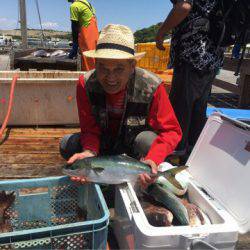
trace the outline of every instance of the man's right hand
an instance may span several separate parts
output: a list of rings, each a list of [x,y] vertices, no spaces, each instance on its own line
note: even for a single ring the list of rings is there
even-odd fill
[[[67,164],[72,164],[77,160],[83,159],[89,157],[93,157],[97,155],[93,152],[89,150],[85,150],[85,151],[81,153],[77,153],[72,156],[67,162]],[[73,181],[80,182],[82,184],[88,183],[89,182],[86,177],[82,177],[72,176],[70,179]]]
[[[159,30],[156,36],[156,46],[159,50],[163,50],[164,52],[165,48],[164,45],[163,47],[164,39],[164,34],[162,34],[161,30]]]
[[[72,157],[71,156],[67,162],[67,164],[71,165],[72,164],[77,160],[83,159],[89,157],[93,157],[97,155],[93,152],[89,150],[86,150],[80,153],[78,153],[74,154]]]

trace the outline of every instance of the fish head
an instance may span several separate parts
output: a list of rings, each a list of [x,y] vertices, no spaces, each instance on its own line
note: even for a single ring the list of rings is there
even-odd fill
[[[63,173],[69,176],[88,176],[91,170],[91,164],[86,157],[85,159],[77,160],[72,164],[68,164],[63,167]]]

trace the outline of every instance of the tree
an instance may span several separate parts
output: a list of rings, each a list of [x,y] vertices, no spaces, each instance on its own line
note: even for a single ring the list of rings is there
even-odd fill
[[[135,39],[135,43],[142,43],[149,42],[153,42],[155,41],[155,37],[158,30],[162,23],[158,23],[158,24],[150,26],[150,27],[139,30],[134,33]],[[169,34],[165,37],[168,38],[170,37],[170,34]]]

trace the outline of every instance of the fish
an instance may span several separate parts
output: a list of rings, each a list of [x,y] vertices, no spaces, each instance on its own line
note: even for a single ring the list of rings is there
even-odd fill
[[[203,219],[204,224],[202,225],[211,225],[212,223],[209,217],[202,209],[198,208],[203,218]]]
[[[192,203],[189,203],[186,199],[182,199],[182,202],[183,204],[187,209],[189,216],[189,225],[192,226],[198,226],[211,224],[210,220],[207,215],[203,212],[201,208],[200,208],[196,205]]]
[[[172,184],[172,182],[168,179],[162,176],[159,177],[156,181],[156,183],[160,184],[163,187],[169,190],[173,193],[178,196],[183,196],[187,192],[188,186],[188,181],[179,178],[178,179],[179,175],[171,177],[178,181],[181,186],[181,188],[176,188],[176,186]]]
[[[67,56],[67,53],[65,51],[61,50],[57,50],[53,52],[50,54],[50,57],[62,57]]]
[[[153,226],[158,227],[171,226],[172,224],[173,218],[173,214],[167,209],[163,207],[157,206],[153,204],[147,203],[143,202],[145,203],[141,203],[145,215],[148,220],[149,224],[150,224]]]
[[[157,183],[152,183],[144,192],[148,195],[152,197],[156,202],[160,203],[170,211],[178,221],[181,225],[189,225],[189,217],[188,212],[186,208],[183,204],[181,200],[170,191],[162,187],[161,186],[161,185]]]
[[[8,224],[6,219],[7,217],[6,213],[8,209],[8,207],[9,209],[14,202],[15,198],[15,196],[14,191],[10,193],[6,193],[6,191],[0,191],[0,233],[4,233],[7,232],[12,231],[12,229],[10,225]]]
[[[33,56],[38,57],[49,57],[50,55],[51,54],[44,50],[39,50],[34,52],[33,51]]]
[[[188,202],[187,200],[183,199],[182,202],[183,204],[186,208],[188,212],[189,218],[189,224],[191,227],[196,226],[204,225],[204,219],[200,211],[196,205]]]
[[[187,192],[189,181],[189,179],[186,174],[181,171],[180,171],[177,173],[173,172],[176,170],[173,170],[172,174],[172,178],[175,180],[177,180],[182,187],[183,188],[176,188],[169,180],[162,176],[161,175],[158,179],[157,177],[156,183],[160,184],[163,187],[169,190],[178,196],[182,196]],[[174,169],[174,168],[178,170],[178,168],[167,162],[163,162],[159,167],[160,170],[163,171],[171,169]],[[171,178],[170,176],[169,178]]]
[[[166,178],[174,185],[178,188],[183,189],[179,182],[174,179],[175,174],[187,168],[185,167],[180,167],[168,170],[163,172],[159,172],[155,175],[152,175],[150,166],[146,164],[131,157],[124,155],[115,155],[113,156],[106,156],[90,157],[75,161],[72,165],[67,165],[63,167],[62,171],[65,175],[72,176],[86,177],[88,181],[96,183],[107,184],[121,184],[127,182],[135,183],[137,179],[139,174],[147,173],[148,174],[155,177],[162,176]]]

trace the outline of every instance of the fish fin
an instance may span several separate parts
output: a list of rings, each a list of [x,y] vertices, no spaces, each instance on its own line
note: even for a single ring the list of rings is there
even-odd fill
[[[170,175],[164,177],[167,178],[168,181],[177,188],[181,190],[183,190],[183,188],[181,184],[176,180],[174,176],[168,176]]]
[[[164,173],[169,174],[173,176],[174,176],[180,172],[188,168],[189,167],[185,165],[183,166],[177,167],[167,170],[162,173],[166,174]]]
[[[138,160],[132,157],[125,154],[121,154],[117,156],[122,159],[123,161],[124,159],[133,163],[138,163]]]
[[[137,161],[136,160],[136,159],[124,153],[125,154],[119,154],[118,156],[120,157],[129,159]]]

